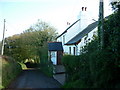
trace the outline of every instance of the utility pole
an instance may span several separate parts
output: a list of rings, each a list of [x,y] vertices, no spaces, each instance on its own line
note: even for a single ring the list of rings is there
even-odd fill
[[[104,23],[104,0],[99,0],[99,18],[98,22],[99,20],[98,26],[98,30],[99,42],[100,48],[103,49],[104,47],[104,31],[103,27]]]
[[[1,54],[2,56],[4,53],[4,47],[5,35],[5,24],[6,20],[4,18],[4,22],[3,33],[2,45]]]

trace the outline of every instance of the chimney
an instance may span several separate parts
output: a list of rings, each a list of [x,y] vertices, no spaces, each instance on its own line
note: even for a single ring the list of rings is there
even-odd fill
[[[84,7],[82,7],[82,11],[84,11]]]
[[[82,11],[87,11],[87,7],[82,7]]]
[[[68,23],[67,21],[67,25],[70,25],[69,21]]]
[[[85,11],[87,11],[87,7],[85,7]]]

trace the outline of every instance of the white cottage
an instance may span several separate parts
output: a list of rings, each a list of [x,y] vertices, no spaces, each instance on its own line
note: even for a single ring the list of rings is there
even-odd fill
[[[98,23],[97,21],[93,21],[92,17],[91,20],[88,16],[88,14],[87,7],[82,7],[79,15],[78,16],[77,20],[72,24],[61,34],[57,37],[57,41],[62,42],[63,48],[64,48],[64,52],[65,54],[76,55],[80,55],[81,48],[87,43],[91,41],[93,39],[93,35],[96,34],[97,34],[97,27]]]

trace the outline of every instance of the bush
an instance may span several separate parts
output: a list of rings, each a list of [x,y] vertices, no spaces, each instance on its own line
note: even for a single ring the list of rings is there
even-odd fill
[[[79,56],[74,56],[68,55],[63,57],[62,60],[63,65],[65,66],[67,78],[67,85],[66,83],[64,87],[70,88],[74,87],[75,88],[82,87],[80,88],[85,88],[91,85],[90,72],[89,65],[87,57],[88,54],[84,54]],[[73,84],[72,86],[70,85]]]
[[[3,58],[2,56],[2,64],[3,62],[2,67],[2,85],[5,89],[11,81],[22,71],[21,66],[21,65],[14,61],[12,58],[4,56]]]
[[[47,43],[44,43],[43,47],[40,49],[40,56],[39,54],[40,58],[40,63],[39,67],[40,65],[40,70],[48,76],[52,77],[53,75],[53,65],[51,61],[49,60],[48,59],[48,48]]]
[[[62,62],[65,67],[66,70],[67,80],[66,84],[62,87],[67,88],[110,88],[119,87],[120,83],[119,81],[120,77],[120,66],[119,68],[117,64],[116,66],[115,59],[113,53],[112,53],[107,50],[97,50],[90,54],[86,53],[79,56],[72,56],[68,55],[63,57]]]
[[[120,69],[115,63],[115,57],[114,59],[113,53],[110,52],[106,50],[100,50],[102,51],[97,51],[93,52],[90,56],[90,61],[89,59],[90,63],[91,77],[94,83],[93,82],[93,87],[103,87],[105,88],[116,87],[116,85],[120,82],[118,81],[120,77],[119,75],[120,73]]]
[[[42,63],[40,65],[40,70],[46,75],[50,77],[54,76],[53,75],[53,67],[52,62],[48,62],[50,61]]]

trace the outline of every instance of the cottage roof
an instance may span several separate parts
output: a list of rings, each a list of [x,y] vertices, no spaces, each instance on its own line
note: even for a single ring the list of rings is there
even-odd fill
[[[71,25],[61,34],[56,38],[62,37],[61,36],[65,33],[66,33],[68,29],[69,29],[79,21],[81,19],[79,19],[76,21]]]
[[[98,21],[97,21],[93,23],[88,25],[84,30],[79,33],[69,41],[64,45],[71,45],[78,44],[84,36],[97,27],[98,23]]]
[[[62,42],[49,42],[48,45],[48,50],[51,51],[63,51],[63,49]]]

